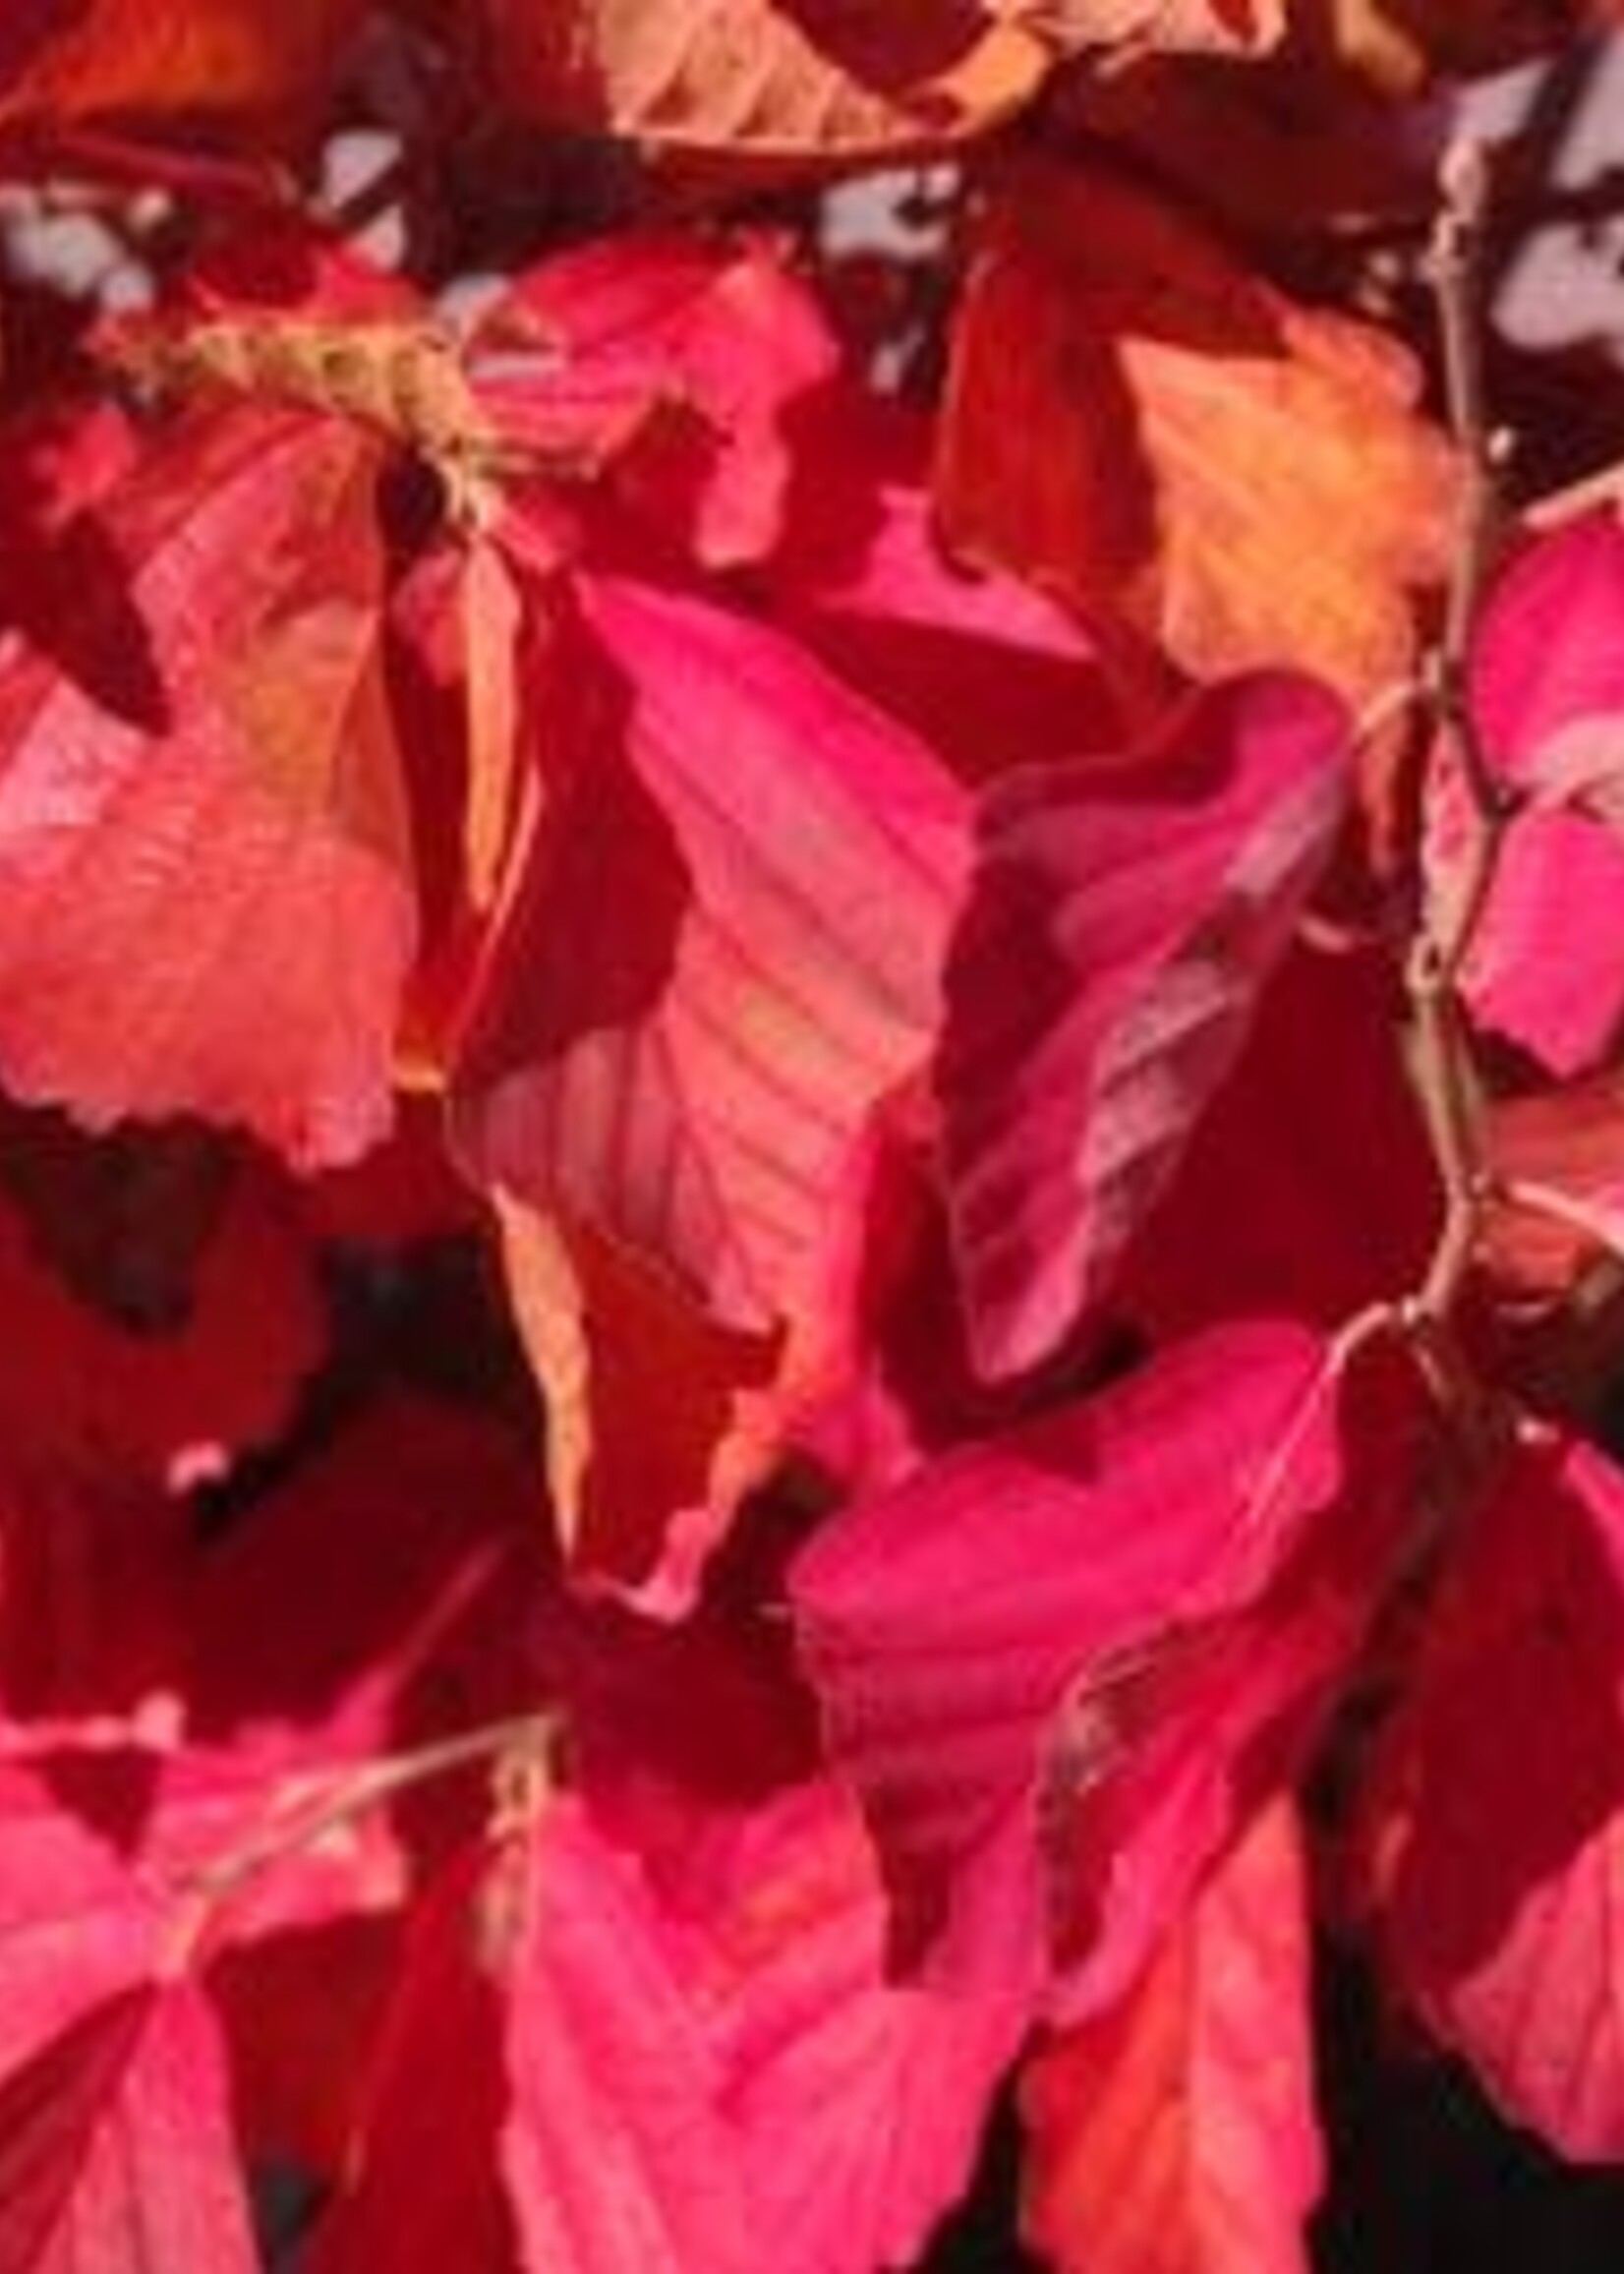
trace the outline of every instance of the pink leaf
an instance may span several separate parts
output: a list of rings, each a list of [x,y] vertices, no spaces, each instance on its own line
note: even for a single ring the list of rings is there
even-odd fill
[[[231,1752],[178,1748],[137,1723],[110,1719],[0,1726],[9,1760],[0,1773],[0,1836],[9,1859],[0,1906],[0,2074],[16,2067],[95,2002],[151,1982],[176,1945],[205,1933],[214,1948],[396,1905],[405,1888],[402,1858],[388,1820],[377,1811],[359,1811],[320,1841],[300,1843],[294,1830],[309,1821],[314,1795],[333,1791],[365,1764],[350,1755],[313,1746],[296,1765],[246,1744]],[[273,1857],[277,1867],[217,1875],[235,1859]]]
[[[419,1922],[393,2019],[380,2050],[372,2113],[351,2187],[327,2222],[317,2260],[319,2274],[428,2269],[453,2264],[593,2269],[593,2274],[751,2274],[760,2261],[749,2240],[744,2193],[719,2104],[718,2065],[668,1964],[652,1899],[634,1858],[601,1839],[572,1805],[556,1802],[534,1828],[470,1855],[442,1882]],[[424,2095],[425,2074],[468,2082],[439,2145],[444,2114]]]
[[[1624,1016],[1624,959],[1616,945],[1624,895],[1624,531],[1615,512],[1604,510],[1536,543],[1504,573],[1484,612],[1472,658],[1470,693],[1488,764],[1529,801],[1509,829],[1465,972],[1468,996],[1478,1016],[1563,1077],[1584,1071],[1604,1055]],[[1431,859],[1443,890],[1472,859],[1462,785],[1449,781],[1434,812]]]
[[[0,1876],[0,2075],[14,2071],[93,2006],[148,1976],[155,1961],[161,1919],[159,1901],[126,1869],[113,1846],[68,1810],[41,1776],[10,1762],[0,1772],[0,1838],[7,1862]]]
[[[539,1204],[592,1223],[706,1293],[720,1317],[748,1329],[815,1305],[830,1206],[873,1104],[922,1062],[937,1014],[941,951],[963,849],[959,794],[923,747],[773,632],[686,600],[603,578],[585,588],[590,623],[625,681],[623,694],[572,645],[546,701],[575,707],[542,829],[490,969],[458,1072],[460,1132],[480,1173]]]
[[[1242,1727],[1267,1717],[1267,1653],[1263,1704],[1238,1674],[1243,1644],[1226,1636],[1223,1618],[1256,1603],[1314,1514],[1336,1495],[1342,1463],[1323,1345],[1294,1327],[1257,1324],[1220,1329],[1177,1347],[1102,1394],[952,1456],[833,1519],[795,1565],[791,1593],[836,1760],[854,1780],[877,1837],[896,1913],[897,1956],[906,1964],[932,1953],[932,1979],[1035,1990],[1046,1975],[1059,1922],[1063,1946],[1097,1888],[1072,1883],[1072,1858],[1088,1804],[1118,1762],[1119,1742],[1143,1743],[1163,1705],[1118,1727],[1122,1673],[1139,1651],[1152,1667],[1171,1637],[1170,1709],[1183,1706],[1180,1630],[1198,1635],[1189,1665],[1202,1686],[1214,1680]],[[1188,1803],[1169,1805],[1166,1783],[1193,1774],[1183,1748],[1127,1795],[1128,1814],[1161,1842],[1149,1876],[1163,1891],[1189,1877],[1226,1831],[1212,1793],[1228,1772],[1215,1747]],[[1098,1946],[1063,1951],[1097,1992],[1126,1972],[1162,1923],[1135,1883],[1132,1853],[1114,1859],[1126,1879],[1094,1930]],[[1288,1695],[1301,1673],[1294,1643],[1285,1670]],[[1060,1866],[1058,1882],[1044,1886],[1045,1852]],[[1199,1637],[1209,1621],[1217,1655]]]
[[[826,1779],[791,1789],[723,1830],[721,1869],[699,1890],[704,1948],[689,1958],[689,1987],[723,2058],[725,2114],[735,2129],[757,2220],[780,2274],[856,2274],[913,2263],[936,2218],[967,2184],[993,2093],[1024,2030],[1021,2001],[948,1997],[885,1980],[886,1906],[872,1850],[852,1802]]]
[[[178,1984],[135,1991],[99,2006],[0,2087],[0,2274],[250,2274],[258,2266],[229,2118],[224,2055],[213,2015],[199,1990]]]
[[[1469,1000],[1479,1020],[1529,1050],[1553,1074],[1564,1077],[1585,1072],[1607,1055],[1624,1022],[1624,952],[1619,945],[1624,913],[1624,838],[1586,812],[1533,808],[1518,816],[1503,845],[1489,901],[1475,934],[1464,976]]]
[[[1624,2017],[1615,1916],[1624,1834],[1624,1481],[1601,1453],[1572,1442],[1520,1452],[1502,1488],[1463,1540],[1373,1768],[1368,1797],[1370,1860],[1385,1951],[1398,1982],[1441,2037],[1470,2059],[1503,2108],[1572,2157],[1613,2160],[1624,2153]]]
[[[555,1807],[537,1839],[527,1934],[513,1964],[508,2029],[511,2105],[502,2137],[501,2166],[530,2267],[591,2267],[598,2274],[751,2273],[759,2265],[733,2147],[720,2110],[721,2066],[662,1951],[650,1896],[634,1859],[597,1838],[583,1821]]]
[[[1301,2227],[1322,2184],[1322,2154],[1313,2117],[1308,2033],[1308,1948],[1303,1864],[1296,1825],[1287,1804],[1279,1803],[1259,1818],[1167,1939],[1148,1974],[1119,2007],[1058,2038],[1030,2065],[1020,2099],[1029,2139],[1022,2218],[1028,2237],[1060,2274],[1297,2274],[1307,2265]]]
[[[1471,663],[1470,695],[1490,762],[1508,778],[1549,803],[1587,790],[1624,803],[1624,777],[1619,758],[1619,714],[1624,708],[1624,527],[1611,509],[1593,514],[1529,548],[1499,580],[1480,620]]]
[[[320,2271],[427,2266],[460,2225],[484,2237],[487,2255],[462,2262],[603,2270],[782,2267],[785,2274],[856,2274],[907,2260],[968,2175],[988,2104],[1024,2025],[1013,2001],[956,2002],[883,1981],[884,1904],[868,1843],[850,1800],[830,1781],[792,1787],[754,1809],[722,1808],[670,1790],[653,1817],[657,1867],[605,1837],[575,1803],[555,1800],[528,1838],[509,1837],[449,1877],[421,1919],[395,2019],[386,2036],[359,2182],[324,2228]],[[444,2155],[432,2153],[436,2116],[421,2091],[425,2066],[469,2079]],[[495,2132],[508,2211],[489,2188]],[[414,2157],[435,2167],[415,2185]]]
[[[1110,766],[1080,762],[1009,778],[993,787],[984,810],[980,861],[950,962],[948,1019],[937,1067],[954,1226],[978,1367],[1003,1377],[1039,1363],[1107,1287],[1133,1231],[1164,1193],[1203,1109],[1236,1061],[1259,989],[1282,955],[1328,851],[1347,792],[1341,706],[1308,681],[1280,677],[1238,680],[1196,699],[1156,747]]]
[[[815,303],[763,242],[715,251],[692,237],[620,235],[552,259],[522,277],[482,321],[471,346],[478,398],[502,433],[552,455],[592,462],[619,457],[640,437],[655,444],[650,505],[666,505],[690,524],[694,552],[709,566],[727,566],[768,552],[779,533],[790,469],[783,415],[794,401],[833,374],[838,353]],[[662,466],[654,425],[662,414],[698,452],[667,449]]]

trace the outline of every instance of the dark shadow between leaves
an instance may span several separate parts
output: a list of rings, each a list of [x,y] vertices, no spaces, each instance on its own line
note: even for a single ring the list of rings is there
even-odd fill
[[[0,480],[0,632],[15,627],[30,650],[50,663],[91,701],[126,726],[155,736],[168,732],[173,723],[172,706],[147,624],[134,599],[130,571],[100,517],[87,506],[57,522],[43,470],[22,449],[10,457]]]
[[[1402,1847],[1386,1905],[1409,1974],[1435,1987],[1470,1979],[1513,1933],[1532,1895],[1572,1869],[1582,1850],[1624,1808],[1624,1612],[1617,1576],[1583,1498],[1557,1472],[1553,1455],[1527,1456],[1458,1547],[1443,1593],[1428,1618],[1434,1634],[1413,1689],[1401,1762],[1408,1771],[1414,1831]]]

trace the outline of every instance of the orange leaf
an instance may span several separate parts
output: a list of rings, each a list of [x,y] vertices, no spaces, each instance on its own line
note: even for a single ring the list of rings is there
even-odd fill
[[[1418,378],[1406,353],[1386,337],[1341,317],[1299,309],[1171,209],[1100,169],[1024,166],[1013,176],[989,214],[957,336],[937,479],[948,527],[965,549],[1027,575],[1091,613],[1122,616],[1198,677],[1289,662],[1318,672],[1358,703],[1405,673],[1414,653],[1413,595],[1444,573],[1453,477],[1448,446],[1413,408]]]
[[[958,0],[900,8],[861,0],[689,0],[677,7],[653,7],[636,0],[487,0],[497,83],[506,98],[560,123],[665,145],[760,156],[853,158],[946,144],[998,123],[1035,91],[1049,61],[1043,44],[1013,26],[991,23]]]
[[[1260,1818],[1167,1943],[1149,1973],[1121,2007],[1067,2033],[1037,2059],[1025,2075],[1021,2108],[1032,2142],[1023,2216],[1031,2238],[1063,2274],[1298,2274],[1306,2264],[1299,2224],[1319,2190],[1321,2158],[1311,2110],[1306,2011],[1306,1939],[1301,1855],[1290,1808],[1283,1802]]]
[[[346,40],[365,13],[365,0],[280,0],[273,8],[255,0],[25,0],[20,20],[0,28],[0,127],[179,114],[279,125],[306,108],[323,87]]]
[[[1405,98],[1436,80],[1492,72],[1557,48],[1596,19],[1599,10],[1579,0],[1331,0],[1331,5],[1299,12],[1306,20],[1295,29],[1298,42],[1309,54],[1326,54],[1357,72],[1385,94]]]
[[[1092,48],[1124,48],[1131,52],[1147,50],[1259,52],[1277,42],[1285,29],[1285,0],[993,0],[991,12],[1043,37],[1063,51]]]
[[[662,1608],[686,1596],[704,1556],[772,1457],[772,1433],[760,1392],[776,1369],[774,1339],[719,1326],[666,1275],[589,1229],[535,1211],[499,1193],[496,1203],[512,1313],[548,1406],[547,1455],[554,1511],[566,1551],[579,1575],[640,1590],[649,1607]]]
[[[520,596],[500,552],[478,538],[469,545],[460,585],[465,665],[465,692],[468,737],[468,788],[463,827],[465,871],[470,902],[482,913],[492,906],[512,826],[517,789],[515,771],[518,730],[515,652],[522,612]]]

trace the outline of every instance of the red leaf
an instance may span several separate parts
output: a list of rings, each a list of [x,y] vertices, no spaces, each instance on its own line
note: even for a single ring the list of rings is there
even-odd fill
[[[882,1978],[884,1908],[870,1850],[850,1802],[830,1782],[794,1787],[747,1814],[677,1800],[657,1877],[600,1835],[572,1802],[556,1801],[527,1846],[513,1839],[442,1889],[421,1927],[398,2023],[385,2050],[375,2127],[359,2188],[332,2221],[320,2269],[428,2265],[426,2242],[455,2230],[448,2170],[467,2216],[487,2221],[490,2157],[470,2135],[501,2124],[501,2166],[526,2265],[604,2269],[782,2266],[787,2274],[856,2274],[908,2259],[968,2174],[989,2100],[1023,2025],[1017,2004],[961,2002],[888,1986]],[[427,2064],[472,2078],[472,2091],[416,2218],[408,2149],[430,2145],[420,2077]],[[493,2228],[492,2266],[510,2262]]]
[[[303,1164],[353,1158],[385,1132],[389,1117],[389,1062],[398,999],[413,950],[415,919],[394,749],[378,668],[381,558],[372,513],[373,452],[343,428],[237,415],[185,429],[147,458],[84,530],[84,609],[95,635],[93,675],[59,676],[47,656],[13,645],[0,656],[0,1071],[20,1097],[66,1102],[87,1125],[187,1112],[246,1125]]]
[[[1624,2025],[1613,1922],[1624,1842],[1624,1479],[1600,1453],[1571,1442],[1521,1451],[1494,1500],[1478,1512],[1459,1546],[1370,1775],[1367,1838],[1383,1947],[1398,1983],[1442,2038],[1470,2059],[1503,2109],[1572,2157],[1615,2160],[1624,2150]]]
[[[431,1098],[404,1098],[392,1137],[358,1164],[303,1181],[299,1189],[301,1209],[317,1237],[370,1250],[404,1249],[418,1242],[450,1239],[472,1231],[483,1215],[478,1197],[449,1157],[438,1102]]]
[[[1166,1189],[1201,1113],[1237,1059],[1259,988],[1286,951],[1301,908],[1328,853],[1347,790],[1341,708],[1310,683],[1284,678],[1242,680],[1198,698],[1152,749],[1108,766],[1083,762],[1014,776],[994,787],[984,807],[979,861],[949,966],[949,1013],[937,1065],[953,1220],[977,1365],[995,1378],[1037,1365],[1105,1291],[1135,1229]]]
[[[1495,1195],[1484,1224],[1484,1258],[1495,1275],[1521,1293],[1562,1298],[1572,1293],[1582,1273],[1603,1248],[1624,1254],[1624,1085],[1610,1069],[1553,1090],[1491,1102],[1484,1124],[1484,1151],[1495,1181]]]
[[[622,1588],[651,1612],[670,1614],[690,1603],[706,1558],[746,1490],[770,1469],[779,1437],[768,1384],[777,1363],[771,1342],[723,1328],[667,1276],[582,1227],[553,1222],[498,1195],[503,1264],[512,1315],[546,1401],[548,1469],[554,1517],[573,1574],[587,1584]]]
[[[1020,763],[1121,746],[1127,738],[1123,699],[1108,681],[1093,643],[1065,610],[1012,576],[970,572],[945,551],[928,488],[930,422],[899,402],[833,388],[798,410],[796,479],[783,543],[764,568],[775,617],[851,683],[919,731],[965,782],[981,781]]]
[[[688,237],[620,235],[550,261],[521,278],[483,320],[469,346],[478,398],[500,432],[553,458],[599,464],[621,458],[640,439],[655,446],[637,492],[667,533],[677,515],[692,522],[690,541],[697,558],[717,568],[751,559],[770,550],[780,531],[791,458],[783,422],[790,405],[834,373],[838,353],[815,303],[761,241],[719,253]],[[663,414],[701,454],[690,497],[681,496],[681,453],[662,464],[657,428]]]
[[[402,1937],[399,1910],[338,1917],[319,1926],[293,1928],[221,1953],[211,1963],[207,1986],[222,2019],[231,2053],[234,2112],[250,2168],[292,2170],[333,2186],[345,2168],[360,2120],[363,2086],[400,1967]]]
[[[591,624],[626,682],[623,697],[570,642],[546,701],[572,709],[541,830],[490,967],[456,1078],[464,1144],[483,1176],[637,1250],[705,1294],[725,1323],[749,1329],[815,1308],[830,1203],[873,1104],[922,1061],[937,1013],[942,944],[962,854],[959,795],[923,748],[774,633],[685,600],[600,578],[584,591]]]
[[[1047,2262],[1070,2274],[1298,2274],[1307,2263],[1300,2227],[1321,2185],[1322,2154],[1313,2119],[1308,2033],[1308,1949],[1303,1865],[1295,1821],[1283,1802],[1259,1818],[1166,1941],[1150,1972],[1121,2006],[1058,2038],[1028,2067],[1020,2096],[1029,2141],[1022,2226]]]
[[[200,1992],[185,1983],[137,1991],[100,2006],[0,2087],[0,2274],[252,2274],[258,2266],[228,2110],[225,2064],[214,2017]]]
[[[766,1515],[736,1536],[702,1599],[679,1620],[654,1620],[622,1605],[561,1594],[535,1606],[539,1660],[569,1705],[571,1756],[597,1821],[615,1840],[647,1852],[661,1847],[666,1795],[674,1793],[684,1837],[697,1805],[736,1812],[814,1773],[820,1757],[814,1705],[795,1664],[789,1622],[775,1611],[782,1600],[784,1547]]]
[[[595,2274],[755,2273],[735,2157],[717,2104],[718,2065],[665,1959],[652,1901],[634,1860],[597,1837],[569,1804],[557,1802],[529,1836],[517,1835],[445,1882],[415,1938],[398,2014],[383,2051],[375,2110],[354,2191],[337,2209],[318,2261],[321,2274],[474,2265],[593,2268]],[[422,2092],[425,2073],[471,2080],[440,2152],[442,2113]]]
[[[1236,1070],[1202,1121],[1173,1185],[1127,1262],[1116,1305],[1160,1339],[1242,1312],[1283,1313],[1333,1328],[1362,1309],[1413,1287],[1423,1273],[1442,1206],[1437,1176],[1396,1043],[1404,1007],[1391,962],[1384,952],[1325,954],[1301,943],[1291,951],[1261,1003]]]
[[[49,1121],[15,1118],[5,1128],[9,1182],[25,1197],[22,1209],[0,1202],[0,1307],[29,1357],[28,1369],[0,1375],[0,1427],[7,1469],[61,1487],[155,1490],[171,1485],[188,1462],[208,1461],[222,1474],[242,1450],[273,1440],[286,1424],[301,1383],[324,1356],[325,1328],[314,1254],[285,1190],[259,1165],[197,1147],[196,1133],[136,1136],[95,1147]]]
[[[89,120],[202,115],[231,121],[239,134],[248,126],[284,125],[323,90],[345,40],[364,13],[363,0],[295,0],[270,15],[255,0],[31,0],[0,32],[0,126],[58,126]]]
[[[1054,1377],[991,1387],[978,1378],[970,1361],[940,1176],[937,1119],[920,1084],[876,1116],[860,1168],[861,1206],[853,1207],[849,1238],[830,1290],[830,1314],[840,1322],[843,1341],[830,1345],[833,1361],[795,1417],[794,1441],[847,1496],[864,1495],[907,1478],[931,1455],[1023,1419],[1060,1388],[1073,1393],[1087,1376],[1069,1352]]]
[[[477,1850],[443,1875],[418,1907],[390,2012],[375,2057],[371,2096],[344,2187],[318,2228],[309,2254],[312,2274],[440,2274],[458,2264],[485,2274],[517,2274],[521,2264],[511,2215],[502,2194],[495,2152],[507,2095],[501,2061],[501,1993],[496,1971],[481,1948],[480,1891],[488,1858]],[[425,2089],[430,2079],[444,2081],[445,2091]]]
[[[929,1466],[913,1480],[839,1514],[801,1556],[791,1577],[805,1656],[822,1699],[835,1759],[855,1781],[880,1846],[904,1964],[932,1952],[933,1977],[983,1986],[1036,1988],[1056,1924],[1067,1941],[1095,1891],[1071,1884],[1082,1809],[1138,1726],[1116,1727],[1113,1690],[1137,1650],[1155,1666],[1159,1645],[1193,1630],[1197,1673],[1217,1663],[1227,1709],[1243,1724],[1260,1712],[1227,1637],[1214,1662],[1200,1649],[1200,1627],[1255,1603],[1317,1511],[1336,1495],[1341,1458],[1322,1344],[1294,1328],[1254,1323],[1192,1339],[1097,1396]],[[1226,1831],[1206,1796],[1168,1817],[1159,1763],[1153,1763],[1148,1794],[1129,1786],[1129,1814],[1173,1829],[1152,1874],[1192,1875]],[[1063,1955],[1090,1963],[1095,1985],[1127,1969],[1161,1925],[1132,1882],[1133,1856],[1121,1857],[1120,1932]],[[1296,1635],[1283,1655],[1287,1690],[1300,1685]],[[1215,1746],[1196,1767],[1222,1783],[1226,1763]],[[1062,1867],[1056,1888],[1040,1885],[1046,1848]]]
[[[541,1479],[522,1445],[491,1416],[398,1394],[373,1397],[353,1423],[259,1500],[248,1516],[194,1557],[183,1579],[180,1644],[168,1675],[198,1731],[240,1745],[249,1731],[298,1762],[314,1742],[359,1753],[411,1741],[426,1711],[470,1724],[519,1711],[532,1700],[536,1671],[529,1631],[549,1575]]]

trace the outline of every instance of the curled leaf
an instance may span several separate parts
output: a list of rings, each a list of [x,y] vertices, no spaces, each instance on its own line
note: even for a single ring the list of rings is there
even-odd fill
[[[550,721],[548,807],[484,978],[454,1085],[463,1143],[482,1176],[634,1250],[703,1297],[723,1323],[751,1332],[816,1308],[832,1204],[875,1102],[921,1064],[937,1015],[942,950],[962,855],[962,799],[926,748],[766,627],[630,582],[596,577],[582,587],[588,623],[602,650],[560,640]]]
[[[854,1779],[877,1838],[894,1905],[896,1957],[946,1982],[1038,1992],[1056,1964],[1090,1967],[1089,1984],[1117,1989],[1166,1922],[1164,1909],[1225,1837],[1226,1746],[1169,1755],[1176,1783],[1195,1778],[1194,1806],[1173,1800],[1160,1759],[1132,1783],[1141,1747],[1173,1716],[1209,1737],[1218,1704],[1237,1730],[1256,1727],[1303,1685],[1305,1650],[1295,1623],[1281,1651],[1225,1623],[1255,1602],[1339,1485],[1341,1453],[1321,1344],[1296,1328],[1255,1323],[1193,1338],[1106,1391],[925,1467],[913,1479],[839,1513],[803,1552],[790,1578],[801,1641],[837,1763]],[[1101,1912],[1082,1838],[1101,1792],[1121,1770],[1130,1779],[1119,1824],[1150,1829],[1148,1845],[1109,1848],[1117,1885]]]
[[[995,1377],[1041,1362],[1108,1286],[1134,1232],[1165,1191],[1200,1117],[1237,1058],[1260,990],[1289,945],[1297,919],[1328,854],[1348,789],[1341,707],[1311,682],[1259,678],[1213,690],[1186,710],[1153,747],[1111,764],[1082,761],[1014,774],[995,786],[983,805],[976,867],[948,966],[948,1015],[936,1064],[953,1225],[977,1365]]]

